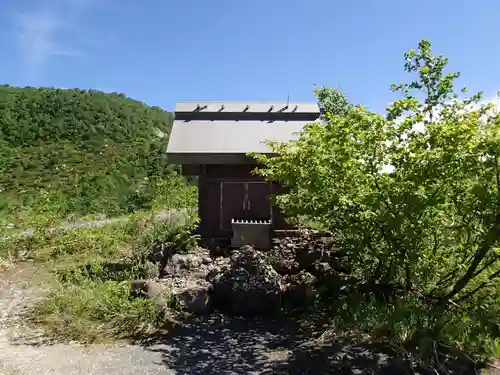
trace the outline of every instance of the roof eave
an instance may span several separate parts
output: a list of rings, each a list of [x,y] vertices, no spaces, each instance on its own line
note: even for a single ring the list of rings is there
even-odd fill
[[[196,165],[221,164],[226,165],[230,164],[234,165],[251,164],[256,164],[256,160],[247,154],[239,153],[193,153],[171,152],[167,153],[170,163],[184,165]],[[270,153],[261,153],[268,156],[276,156],[276,153],[268,152]]]

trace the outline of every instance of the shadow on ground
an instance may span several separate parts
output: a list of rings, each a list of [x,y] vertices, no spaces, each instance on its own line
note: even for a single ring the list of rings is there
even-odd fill
[[[205,375],[218,374],[222,375],[245,374],[295,374],[320,374],[435,374],[435,371],[410,370],[408,363],[392,358],[379,347],[365,345],[361,346],[351,345],[346,342],[338,342],[327,345],[321,345],[310,339],[310,333],[304,332],[300,333],[292,324],[277,320],[232,318],[216,315],[194,319],[185,325],[174,330],[168,336],[158,337],[146,344],[148,350],[161,353],[165,366],[177,374]],[[473,374],[476,372],[463,372],[455,368],[450,374]]]

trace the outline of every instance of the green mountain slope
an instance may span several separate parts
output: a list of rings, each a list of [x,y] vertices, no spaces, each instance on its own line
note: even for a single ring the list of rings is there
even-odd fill
[[[98,91],[70,90],[46,88],[16,88],[0,85],[0,213],[27,205],[42,194],[49,195],[61,205],[60,211],[82,215],[95,213],[118,214],[147,207],[151,200],[152,188],[156,181],[162,180],[171,174],[173,168],[168,166],[165,150],[169,132],[173,121],[173,114],[128,98],[121,94],[106,94]]]

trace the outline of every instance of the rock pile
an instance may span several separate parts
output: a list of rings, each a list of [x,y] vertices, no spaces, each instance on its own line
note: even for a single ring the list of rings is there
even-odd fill
[[[151,280],[133,283],[134,291],[140,290],[148,297],[170,308],[174,305],[177,309],[197,314],[206,313],[213,309],[236,315],[259,315],[279,312],[283,308],[309,307],[316,299],[319,290],[325,285],[338,287],[343,276],[348,271],[341,266],[343,254],[335,247],[331,236],[323,235],[313,232],[304,232],[301,237],[275,239],[273,247],[269,252],[258,251],[247,245],[232,252],[230,257],[211,258],[208,250],[201,249],[185,254],[176,254],[163,259],[156,257],[155,264],[150,264],[146,267],[152,271],[156,266],[156,272],[149,272]]]
[[[213,286],[207,279],[209,275],[219,273],[230,261],[221,257],[215,259],[211,258],[208,250],[200,248],[185,254],[166,255],[163,259],[161,253],[157,252],[154,260],[146,263],[144,272],[145,280],[139,280],[132,283],[133,294],[137,296],[141,295],[153,300],[166,309],[173,308],[195,314],[203,314],[210,311],[212,306],[211,297]]]
[[[332,236],[323,233],[311,231],[303,231],[300,236],[292,237],[277,238],[272,241],[274,245],[269,254],[270,264],[281,274],[295,274],[303,270],[307,271],[313,274],[317,273],[321,274],[327,265],[339,272],[345,273],[349,272],[342,266],[342,262],[344,254],[336,247]]]
[[[326,290],[331,294],[336,295],[345,283],[348,271],[345,267],[345,255],[340,249],[335,247],[335,243],[331,234],[312,231],[303,231],[300,236],[279,238],[273,239],[273,247],[267,255],[270,263],[282,277],[284,290],[283,297],[283,303],[286,308],[298,308],[310,306],[315,301],[318,294]]]
[[[225,268],[216,274],[212,273],[210,279],[214,287],[213,300],[214,306],[228,313],[238,315],[257,315],[278,312],[281,308],[281,296],[282,288],[281,277],[269,263],[263,253],[255,250],[252,247],[246,246],[238,250],[234,251],[230,259],[230,266]]]

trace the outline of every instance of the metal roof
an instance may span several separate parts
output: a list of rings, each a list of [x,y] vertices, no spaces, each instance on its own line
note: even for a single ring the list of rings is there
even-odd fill
[[[315,113],[319,114],[319,108],[317,103],[311,102],[228,102],[193,101],[189,102],[180,102],[176,103],[176,112],[202,112],[243,113],[241,112],[254,113]]]
[[[287,141],[298,138],[298,134],[309,121],[179,121],[175,121],[171,133],[167,149],[171,162],[181,164],[226,164],[248,162],[246,154],[250,152],[270,154],[271,150],[263,143],[267,140],[278,141]]]
[[[317,103],[312,102],[221,102],[193,101],[176,103],[176,118],[170,136],[167,151],[171,162],[179,164],[221,164],[246,163],[250,161],[246,155],[250,152],[270,154],[271,150],[263,143],[267,140],[278,141],[288,141],[296,138],[305,125],[319,118],[320,111]]]

